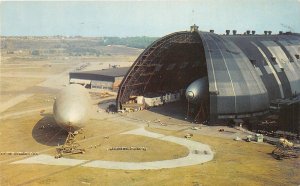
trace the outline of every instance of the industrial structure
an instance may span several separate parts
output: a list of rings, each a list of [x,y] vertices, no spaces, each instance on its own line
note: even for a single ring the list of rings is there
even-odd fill
[[[90,71],[74,72],[70,72],[69,75],[69,80],[70,84],[79,84],[83,85],[87,88],[98,89],[104,89],[114,91],[118,91],[119,86],[122,80],[128,71],[130,67],[120,67],[116,68],[112,68],[100,70]]]
[[[259,35],[252,30],[239,35],[234,29],[232,36],[228,29],[224,35],[216,35],[213,30],[209,32],[200,32],[195,24],[189,31],[176,32],[161,38],[150,45],[136,60],[121,83],[117,98],[117,105],[119,109],[126,109],[126,105],[138,102],[136,98],[148,98],[155,94],[164,103],[165,94],[179,94],[181,100],[186,103],[186,108],[190,108],[191,116],[200,121],[206,120],[211,121],[258,117],[270,112],[270,103],[283,102],[292,103],[299,107],[300,84],[300,35],[288,32],[274,35],[271,31],[267,31],[263,34]],[[146,107],[145,101],[138,101]],[[299,130],[300,122],[296,121],[299,128],[293,130]]]

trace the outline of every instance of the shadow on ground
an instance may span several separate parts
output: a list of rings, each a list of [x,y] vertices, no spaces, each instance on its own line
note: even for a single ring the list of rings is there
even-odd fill
[[[183,102],[179,101],[180,102],[175,102],[166,104],[161,106],[155,107],[153,107],[149,109],[148,110],[155,113],[161,114],[168,117],[173,118],[175,118],[181,120],[185,120],[186,116],[187,109],[187,105]]]
[[[109,106],[111,104],[115,104],[116,103],[116,99],[109,99],[107,100],[103,100],[99,102],[98,103],[98,108],[100,108],[104,110],[106,110]]]
[[[55,121],[52,114],[43,114],[44,117],[37,122],[32,131],[32,137],[39,143],[44,145],[53,146],[62,145],[65,141],[67,137],[68,133],[63,129],[58,126]]]

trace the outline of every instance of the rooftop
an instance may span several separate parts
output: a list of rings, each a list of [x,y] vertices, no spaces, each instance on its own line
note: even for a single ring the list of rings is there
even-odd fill
[[[113,68],[100,70],[90,71],[73,72],[70,73],[72,74],[85,74],[98,75],[114,77],[121,77],[126,75],[129,70],[130,67],[122,67],[118,68]]]

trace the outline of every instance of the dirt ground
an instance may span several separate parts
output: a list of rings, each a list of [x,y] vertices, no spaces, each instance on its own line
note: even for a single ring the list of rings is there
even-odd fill
[[[84,129],[85,138],[79,135],[78,140],[83,148],[87,148],[87,153],[80,155],[71,155],[66,157],[74,159],[123,161],[138,162],[173,159],[186,156],[188,152],[184,146],[146,137],[120,134],[139,127],[144,127],[149,131],[182,138],[188,133],[193,132],[193,140],[209,145],[216,155],[212,161],[197,165],[171,169],[128,171],[84,167],[78,166],[64,166],[25,164],[10,164],[14,162],[25,158],[28,156],[16,155],[0,155],[0,185],[190,185],[194,186],[209,185],[300,185],[300,159],[292,159],[279,161],[274,159],[270,154],[275,147],[264,143],[260,144],[233,140],[234,135],[245,135],[233,129],[226,133],[220,134],[217,127],[207,127],[192,132],[191,128],[194,124],[184,120],[184,115],[177,114],[181,111],[171,109],[163,110],[157,109],[121,115],[117,114],[108,114],[104,112],[97,112],[98,106],[94,104],[92,118]],[[27,94],[33,95],[12,105],[0,113],[0,152],[36,152],[51,155],[55,155],[57,145],[62,144],[68,134],[55,124],[52,114],[53,99],[58,90],[62,88],[68,77],[67,72],[73,70],[76,66],[88,62],[92,63],[87,70],[98,69],[109,64],[117,63],[126,66],[138,56],[103,56],[96,58],[87,58],[52,61],[47,60],[35,61],[27,61],[23,59],[11,59],[5,58],[5,63],[1,63],[0,99],[1,105],[14,98],[18,95]],[[117,146],[142,146],[147,147],[147,151],[126,152],[110,151],[106,149]],[[102,102],[96,95],[94,103]]]

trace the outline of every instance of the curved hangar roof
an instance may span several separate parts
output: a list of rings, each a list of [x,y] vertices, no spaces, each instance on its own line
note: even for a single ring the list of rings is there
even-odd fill
[[[189,84],[202,77],[208,76],[208,88],[209,94],[208,107],[210,119],[233,118],[240,118],[258,115],[264,113],[269,107],[270,100],[289,98],[300,93],[300,34],[262,35],[219,35],[209,32],[193,31],[195,32],[177,32],[166,36],[158,40],[149,46],[137,59],[122,82],[117,99],[117,103],[120,108],[124,102],[129,100],[130,96],[144,95],[150,92],[168,92],[182,89],[186,89]]]

